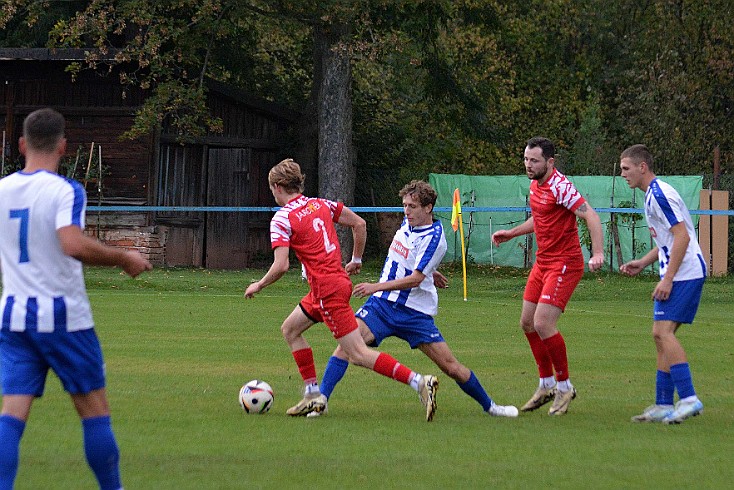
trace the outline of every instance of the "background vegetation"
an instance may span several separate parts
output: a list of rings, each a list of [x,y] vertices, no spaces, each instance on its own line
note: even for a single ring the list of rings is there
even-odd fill
[[[412,177],[426,178],[428,172],[483,174],[518,174],[524,141],[540,133],[558,142],[561,168],[571,174],[613,174],[619,152],[629,144],[643,142],[650,146],[662,167],[660,174],[711,174],[714,147],[721,148],[722,173],[731,173],[734,157],[731,136],[734,132],[734,32],[730,24],[734,8],[729,0],[528,0],[305,0],[177,0],[173,1],[125,0],[64,1],[2,0],[0,47],[50,46],[95,48],[77,69],[92,67],[105,72],[104,56],[127,66],[121,81],[151,88],[153,95],[142,109],[132,133],[151,130],[166,118],[186,135],[217,130],[217,121],[208,117],[203,96],[206,78],[221,80],[301,111],[302,154],[327,165],[319,175],[347,175],[334,190],[321,181],[321,194],[362,205],[395,204],[395,187]],[[349,100],[327,99],[344,88]]]
[[[183,140],[220,129],[220,122],[210,116],[206,105],[206,79],[219,80],[301,112],[294,155],[306,168],[318,168],[319,182],[307,182],[307,192],[361,206],[398,206],[397,191],[410,178],[427,178],[428,172],[500,175],[522,173],[521,158],[525,140],[534,135],[547,135],[558,144],[558,168],[571,175],[613,175],[621,150],[633,143],[646,143],[655,155],[660,175],[704,174],[704,187],[730,190],[730,209],[734,209],[734,33],[730,26],[734,10],[731,0],[247,0],[74,0],[68,1],[0,0],[0,47],[85,47],[87,60],[73,65],[71,70],[93,69],[105,77],[110,65],[122,65],[120,83],[145,87],[151,92],[128,135],[151,132],[164,123],[177,128]],[[734,269],[734,240],[730,248],[730,269]],[[714,176],[714,153],[721,156]]]

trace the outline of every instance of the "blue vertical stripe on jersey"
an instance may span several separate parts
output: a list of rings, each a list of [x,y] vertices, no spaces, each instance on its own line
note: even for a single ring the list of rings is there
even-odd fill
[[[703,276],[704,278],[707,277],[707,268],[706,263],[701,255],[702,254],[697,254],[700,264],[702,268]]]
[[[433,257],[437,249],[440,242],[441,234],[434,226],[429,232],[431,235],[430,242],[425,252],[415,270],[423,271]]]
[[[67,328],[67,312],[64,297],[53,297],[54,323],[54,327],[56,331],[65,331]]]
[[[394,261],[393,260],[390,270],[388,274],[387,280],[394,280],[397,276],[397,271],[399,266],[398,262]]]
[[[74,201],[72,211],[72,224],[83,228],[83,225],[81,217],[85,202],[85,198],[84,189],[79,182],[70,179],[66,179],[70,182],[74,191]]]
[[[403,289],[399,291],[398,297],[396,301],[397,304],[405,305],[412,290],[412,288],[410,289]],[[403,277],[407,277],[411,275],[413,271],[411,270],[405,269],[405,273]]]
[[[9,330],[10,326],[12,311],[14,304],[15,300],[14,296],[11,295],[6,298],[6,302],[2,317],[2,324],[0,328],[4,330]]]
[[[666,197],[662,191],[656,179],[650,184],[652,194],[663,212],[671,227],[675,225],[679,222],[668,201]]]
[[[392,261],[388,275],[385,281],[379,281],[384,282],[395,279],[397,276],[397,272],[399,264],[395,261]],[[392,291],[381,291],[379,296],[383,298],[387,299],[391,292]],[[389,256],[388,259],[389,261]]]
[[[38,313],[38,307],[37,298],[33,297],[29,297],[27,300],[26,309],[26,329],[32,331],[37,331]]]

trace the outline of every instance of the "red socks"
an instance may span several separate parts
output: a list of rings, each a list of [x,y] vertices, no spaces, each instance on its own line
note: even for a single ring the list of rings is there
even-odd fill
[[[527,339],[530,345],[531,350],[536,361],[540,378],[547,378],[553,376],[553,361],[546,345],[537,332],[534,331],[529,333],[525,333]]]
[[[565,342],[560,332],[558,333],[542,341],[543,342],[552,361],[555,372],[556,381],[561,382],[569,379],[568,370],[568,362]]]
[[[317,383],[317,378],[313,354],[311,347],[298,350],[293,351],[292,354],[297,365],[300,373],[303,379],[306,384],[312,384]]]
[[[412,370],[401,364],[393,357],[386,353],[380,353],[374,365],[373,370],[378,373],[401,382],[405,384],[409,384]]]

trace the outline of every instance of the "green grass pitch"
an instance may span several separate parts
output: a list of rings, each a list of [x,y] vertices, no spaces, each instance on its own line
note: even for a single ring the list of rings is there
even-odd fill
[[[548,417],[547,408],[512,419],[490,418],[446,376],[441,373],[435,421],[427,424],[416,393],[406,386],[352,366],[332,397],[329,415],[318,419],[290,418],[283,412],[301,398],[302,381],[278,327],[307,289],[296,269],[252,300],[243,299],[244,288],[263,271],[221,272],[198,270],[156,270],[133,281],[116,271],[90,268],[86,274],[98,332],[105,354],[113,424],[120,447],[123,481],[127,489],[442,488],[729,488],[734,480],[734,382],[734,363],[732,279],[709,280],[695,324],[678,331],[690,360],[695,387],[705,406],[704,414],[677,426],[630,423],[630,417],[654,402],[655,350],[651,337],[651,293],[655,279],[589,274],[583,279],[559,324],[568,346],[571,378],[579,394],[565,417]],[[446,266],[451,288],[440,292],[439,326],[459,360],[472,369],[497,403],[522,405],[537,386],[537,372],[527,343],[518,326],[525,271],[472,267],[469,272],[469,301],[463,302],[460,270]],[[35,403],[21,446],[21,462],[16,488],[94,489],[97,485],[84,460],[80,425],[69,400],[52,374],[43,397]],[[239,386],[253,378],[265,379],[275,390],[274,408],[266,415],[244,415],[237,402]],[[438,371],[425,356],[392,338],[381,347],[421,374]],[[316,324],[306,335],[314,349],[319,375],[336,344],[325,326]],[[372,266],[358,280],[376,281],[378,271]]]

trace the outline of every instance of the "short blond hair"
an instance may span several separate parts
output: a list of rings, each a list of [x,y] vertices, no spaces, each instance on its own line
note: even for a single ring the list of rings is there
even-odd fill
[[[287,192],[292,193],[298,192],[302,193],[304,189],[305,176],[301,171],[299,164],[290,158],[281,161],[270,170],[268,176],[269,186],[279,185],[284,188]]]

